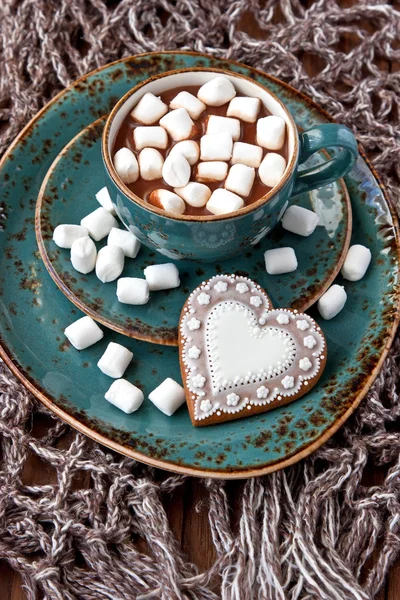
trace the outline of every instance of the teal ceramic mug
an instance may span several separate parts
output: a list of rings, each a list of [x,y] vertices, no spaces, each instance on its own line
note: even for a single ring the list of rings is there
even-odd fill
[[[330,183],[347,174],[351,169],[358,155],[356,139],[348,128],[338,124],[324,124],[299,134],[290,112],[277,97],[261,85],[242,75],[215,69],[192,68],[187,70],[171,71],[144,81],[133,88],[119,101],[110,114],[105,126],[102,143],[102,155],[108,178],[108,187],[118,215],[126,227],[130,230],[147,246],[156,250],[168,258],[207,261],[224,260],[259,242],[280,220],[292,197]],[[134,194],[119,178],[113,166],[112,151],[117,133],[123,121],[145,93],[150,92],[157,96],[168,90],[188,86],[201,86],[217,75],[223,75],[231,80],[240,95],[258,97],[270,113],[285,119],[288,142],[288,160],[284,175],[276,186],[257,201],[235,212],[220,216],[205,216],[177,215],[166,212],[148,203]],[[298,166],[303,163],[314,153],[325,148],[337,148],[341,150],[333,158],[313,168],[299,171]]]

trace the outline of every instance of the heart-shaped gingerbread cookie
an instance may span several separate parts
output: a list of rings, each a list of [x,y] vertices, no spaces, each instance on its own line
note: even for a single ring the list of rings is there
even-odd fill
[[[271,410],[277,406],[289,403],[308,392],[316,383],[322,374],[326,361],[326,342],[321,329],[312,318],[295,310],[285,309],[273,309],[270,299],[262,288],[250,279],[235,275],[218,275],[203,283],[192,292],[182,310],[179,327],[179,349],[181,370],[191,419],[195,427],[231,420]]]

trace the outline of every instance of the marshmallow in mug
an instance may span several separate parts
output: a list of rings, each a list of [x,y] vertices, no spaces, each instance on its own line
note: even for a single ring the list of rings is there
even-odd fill
[[[231,136],[233,141],[235,142],[239,139],[241,132],[241,127],[239,119],[225,117],[216,115],[209,115],[206,120],[206,134],[219,134],[225,132],[229,133]]]
[[[255,171],[253,167],[240,164],[235,164],[230,168],[228,176],[225,182],[225,188],[230,191],[241,196],[247,197],[251,192],[255,177]]]
[[[257,122],[257,134],[256,136],[257,144],[269,150],[278,150],[282,148],[285,140],[285,134],[286,124],[283,118],[275,115],[271,115],[261,118]]]
[[[157,150],[153,148],[144,148],[140,153],[138,158],[140,173],[141,178],[147,181],[151,181],[162,177],[162,171],[164,163],[164,158],[161,153]]]
[[[172,148],[169,153],[169,157],[173,157],[177,154],[180,154],[185,157],[188,162],[191,166],[195,165],[199,159],[200,151],[199,146],[197,142],[192,140],[185,140],[175,144]]]
[[[228,165],[226,162],[218,161],[207,161],[203,162],[200,162],[197,166],[195,177],[197,181],[207,183],[224,181],[227,176],[228,170]]]
[[[121,378],[125,372],[133,357],[133,353],[123,346],[117,343],[110,342],[97,364],[98,368],[105,374],[115,379]]]
[[[200,100],[207,105],[216,107],[221,106],[231,100],[236,96],[236,91],[230,80],[225,77],[217,76],[206,83],[202,86],[200,88],[197,95]]]
[[[261,106],[261,102],[259,98],[247,97],[234,97],[230,102],[227,111],[227,117],[234,117],[238,118],[243,121],[251,123],[255,123]]]
[[[150,265],[144,269],[144,275],[151,291],[156,291],[170,289],[179,287],[180,283],[179,272],[176,266],[172,263],[164,263],[166,264]]]
[[[165,149],[168,144],[168,136],[166,130],[162,127],[158,126],[144,127],[146,126],[141,126],[135,128],[133,132],[133,137],[135,145],[136,150],[139,151],[145,148],[152,148]]]
[[[138,410],[142,404],[144,399],[144,394],[140,389],[128,381],[122,378],[114,381],[105,394],[105,399],[112,404],[127,414],[130,414]]]
[[[180,91],[173,99],[170,103],[170,108],[174,109],[183,108],[185,109],[192,119],[198,119],[203,112],[206,108],[206,105],[200,100],[190,93],[186,91]]]
[[[242,164],[251,167],[258,168],[262,160],[263,151],[261,147],[257,145],[243,142],[236,142],[233,144],[232,163],[235,164]]]
[[[177,194],[165,189],[157,189],[152,191],[149,197],[150,203],[163,209],[168,212],[175,214],[184,214],[186,208],[185,203],[180,196],[177,195]]]
[[[135,155],[129,148],[123,147],[116,152],[113,159],[114,167],[118,175],[124,183],[128,183],[127,184],[136,182],[139,176],[139,168],[137,160]]]
[[[187,111],[183,108],[178,108],[168,113],[160,120],[160,124],[168,133],[174,141],[182,141],[195,136],[198,130]]]
[[[236,194],[232,192],[222,188],[218,188],[214,190],[206,206],[209,211],[210,212],[215,215],[221,215],[237,211],[244,206],[244,202],[242,198]]]
[[[149,394],[149,400],[163,413],[168,416],[172,416],[180,406],[184,404],[186,399],[184,388],[171,378],[167,378],[156,388]]]
[[[73,268],[77,271],[83,274],[89,274],[95,267],[97,256],[97,249],[92,239],[87,236],[78,239],[74,241],[71,247],[70,258]]]
[[[211,195],[211,190],[205,185],[201,183],[193,182],[189,182],[186,186],[177,188],[176,187],[174,191],[186,201],[186,203],[193,207],[202,207],[206,205]]]
[[[99,208],[90,213],[80,221],[80,225],[87,228],[90,236],[97,242],[107,236],[113,227],[118,228],[118,221],[104,208],[99,206]]]
[[[122,248],[118,246],[107,245],[100,249],[98,253],[95,268],[96,275],[102,283],[107,283],[113,281],[119,277],[123,271],[125,258]]]
[[[233,148],[233,143],[232,136],[227,132],[223,132],[219,134],[205,134],[200,140],[201,161],[228,161],[231,159]]]
[[[131,114],[132,118],[137,121],[146,125],[150,125],[160,120],[168,111],[168,107],[162,100],[151,93],[146,93],[139,101],[132,111]]]
[[[78,239],[83,237],[87,237],[89,233],[87,228],[79,225],[69,224],[61,224],[56,227],[53,232],[53,240],[59,248],[70,249],[74,241]]]
[[[135,258],[140,250],[141,243],[135,235],[131,232],[127,230],[123,230],[118,228],[112,228],[108,236],[107,241],[108,246],[118,246],[122,249],[125,256],[131,258]]]
[[[162,175],[165,182],[172,187],[184,187],[189,181],[191,173],[191,168],[189,163],[185,157],[181,154],[177,154],[172,156],[170,155],[166,158],[162,170]]]
[[[279,248],[268,250],[264,253],[265,264],[267,273],[270,275],[286,274],[295,271],[298,265],[297,258],[294,249],[290,247],[282,247],[284,248]]]
[[[104,335],[101,329],[90,316],[85,316],[72,323],[64,330],[64,334],[72,345],[78,350],[83,350],[93,345],[102,339]]]
[[[130,277],[123,277],[118,279],[116,294],[119,302],[132,305],[143,305],[147,303],[149,299],[149,285],[145,279]]]
[[[265,156],[260,165],[258,171],[259,177],[263,184],[267,186],[273,188],[278,184],[282,177],[286,168],[286,161],[284,157],[276,153],[270,152],[265,155]]]

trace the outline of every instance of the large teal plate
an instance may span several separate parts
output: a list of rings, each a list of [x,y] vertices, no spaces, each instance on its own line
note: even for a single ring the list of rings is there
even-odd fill
[[[39,247],[46,266],[57,285],[78,308],[112,329],[129,337],[166,345],[177,345],[179,314],[188,294],[202,282],[220,272],[229,273],[240,271],[253,278],[268,291],[274,305],[295,308],[303,312],[320,297],[336,277],[347,253],[351,232],[351,211],[349,199],[343,179],[308,194],[301,195],[294,200],[295,204],[316,210],[321,222],[312,235],[306,238],[294,235],[284,230],[280,224],[256,245],[241,255],[223,262],[198,264],[192,261],[177,261],[182,285],[178,288],[165,292],[151,294],[149,302],[143,306],[120,305],[116,297],[116,282],[103,285],[93,272],[83,276],[72,268],[69,250],[59,250],[52,239],[53,230],[61,223],[79,223],[84,216],[99,206],[94,195],[106,182],[101,153],[101,139],[105,117],[81,131],[58,156],[50,168],[40,190],[36,213],[36,229]],[[299,265],[295,272],[278,277],[267,275],[263,255],[267,249],[294,245]],[[168,262],[172,260],[143,246],[136,260],[126,260],[123,276],[143,277],[143,269],[150,264]],[[326,157],[316,156],[313,162],[322,162]],[[231,235],[229,222],[226,226],[226,235]]]
[[[84,352],[78,353],[66,343],[61,330],[81,314],[56,287],[41,261],[35,242],[34,215],[37,194],[48,168],[64,146],[87,125],[108,112],[117,99],[140,80],[168,69],[199,65],[230,69],[255,78],[274,92],[288,105],[298,125],[304,128],[328,121],[329,117],[307,98],[262,73],[231,62],[188,53],[146,54],[128,58],[103,68],[85,77],[60,94],[36,116],[15,141],[0,164],[1,204],[7,217],[0,235],[0,317],[1,355],[16,375],[48,406],[71,424],[109,447],[153,465],[184,473],[222,477],[244,477],[276,470],[294,462],[314,450],[333,434],[360,402],[376,376],[393,338],[399,315],[398,263],[399,245],[395,218],[378,183],[364,160],[360,158],[346,182],[353,208],[353,241],[369,244],[373,258],[367,275],[360,283],[345,282],[349,303],[333,321],[321,323],[329,345],[327,368],[317,387],[299,401],[259,416],[208,428],[193,428],[185,408],[180,409],[173,418],[165,417],[147,401],[137,413],[127,417],[102,398],[111,381],[94,366],[109,340],[118,340],[134,352],[135,358],[127,373],[130,380],[142,386],[146,394],[167,376],[180,380],[177,349],[133,340],[108,331],[103,341]]]

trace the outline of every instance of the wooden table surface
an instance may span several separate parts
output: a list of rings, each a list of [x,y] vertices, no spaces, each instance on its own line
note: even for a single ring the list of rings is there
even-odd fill
[[[200,571],[207,569],[213,563],[215,556],[208,524],[207,505],[201,500],[206,500],[207,496],[200,481],[192,478],[184,483],[184,493],[178,493],[168,498],[166,508],[172,530],[188,558],[197,565]],[[25,600],[26,596],[21,586],[21,577],[4,562],[0,561],[0,600]],[[47,470],[45,464],[40,462],[36,457],[32,457],[26,462],[23,479],[25,484],[30,485],[35,483],[41,485],[54,482],[56,478],[53,470]],[[385,586],[375,600],[400,600],[400,559],[392,566]],[[228,494],[233,511],[233,524],[239,513],[239,504],[240,494],[243,483],[239,481],[228,482]],[[383,480],[385,471],[378,469],[370,470],[366,472],[362,485],[379,485]],[[257,31],[257,25],[251,17],[245,15],[241,27],[256,37],[262,37],[262,32]],[[312,74],[316,72],[316,67],[310,56],[304,55],[303,60],[308,72]],[[381,60],[376,62],[381,69],[392,70],[399,67]],[[41,429],[43,435],[47,426],[47,421],[43,418],[38,424],[38,437]],[[346,6],[357,4],[357,0],[342,0],[341,5]],[[352,43],[351,36],[347,36],[343,49],[350,48]],[[365,569],[366,572],[378,557],[375,552]],[[76,482],[76,486],[83,487],[89,483],[84,480]],[[168,476],[165,472],[159,472],[161,478]],[[310,0],[302,2],[303,5],[312,4]]]

